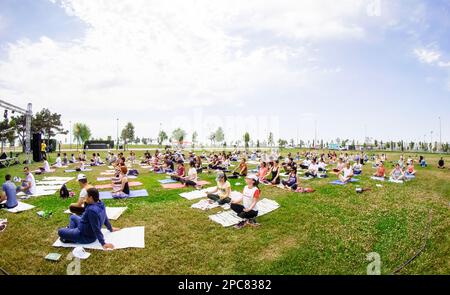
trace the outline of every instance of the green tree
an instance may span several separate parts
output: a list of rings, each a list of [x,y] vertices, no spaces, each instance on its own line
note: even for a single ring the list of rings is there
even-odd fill
[[[248,149],[249,148],[250,134],[247,132],[246,132],[243,137],[245,145],[245,149]]]
[[[168,136],[166,132],[162,130],[161,130],[158,135],[157,141],[159,146],[162,146],[163,142],[167,140],[168,138]]]
[[[269,146],[273,146],[274,145],[274,141],[273,134],[271,131],[269,134],[268,140],[268,144]]]
[[[192,134],[192,147],[195,148],[195,144],[197,143],[198,134],[195,130]]]
[[[215,135],[215,141],[219,143],[223,142],[225,138],[224,132],[222,128],[223,127],[220,127],[216,130]]]
[[[123,140],[124,144],[124,150],[128,144],[134,142],[135,138],[135,129],[134,125],[130,122],[128,122],[123,129],[121,133],[121,139]]]
[[[186,138],[186,133],[183,129],[179,128],[173,130],[172,135],[172,139],[176,141],[181,145],[184,140],[185,136]]]
[[[42,133],[46,139],[50,139],[58,134],[66,134],[69,132],[63,129],[61,119],[61,115],[56,113],[51,113],[49,109],[44,108],[40,112],[36,113],[32,121],[32,131],[36,133]]]
[[[17,137],[16,134],[16,130],[14,126],[14,122],[9,123],[8,119],[4,119],[0,124],[0,132],[1,150],[2,154],[3,152],[5,143],[10,142],[8,143],[14,142]]]
[[[148,143],[148,138],[142,138],[142,140],[141,140],[143,145],[147,145]]]
[[[73,135],[77,143],[77,151],[79,147],[79,145],[83,145],[91,136],[91,133],[90,129],[86,124],[82,123],[75,123],[75,125],[73,127]]]
[[[284,148],[288,143],[288,142],[287,140],[279,139],[278,142],[278,144],[280,148]]]

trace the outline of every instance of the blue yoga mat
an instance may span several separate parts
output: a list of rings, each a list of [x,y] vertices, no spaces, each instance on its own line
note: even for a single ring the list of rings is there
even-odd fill
[[[339,180],[335,180],[335,181],[330,182],[330,184],[337,185],[343,185],[347,184]],[[353,178],[348,182],[357,182],[360,180],[358,179]]]
[[[128,198],[147,197],[149,196],[148,191],[144,189],[142,190],[138,190],[130,191],[130,194]],[[109,199],[113,199],[113,197],[111,192],[100,192],[100,199],[102,200]]]
[[[166,184],[177,183],[177,181],[172,179],[165,179],[161,180],[158,180],[158,182],[162,184]]]

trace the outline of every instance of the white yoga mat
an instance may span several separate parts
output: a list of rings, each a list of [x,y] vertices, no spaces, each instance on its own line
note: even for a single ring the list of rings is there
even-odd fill
[[[238,216],[233,210],[227,211],[212,215],[209,216],[209,219],[220,224],[224,227],[227,227],[235,225],[244,220]],[[279,208],[281,206],[277,202],[269,199],[264,199],[258,202],[258,209],[259,207],[258,217],[269,213]]]
[[[101,229],[106,243],[110,243],[114,245],[115,249],[136,248],[145,248],[145,227],[141,226],[142,227],[133,227],[121,229],[120,231],[114,232],[110,232],[106,229]],[[82,245],[85,249],[104,250],[98,240],[93,243],[89,244],[82,244],[67,243],[69,244],[62,243],[59,238],[53,245],[55,247],[74,248]]]
[[[76,178],[72,177],[45,177],[44,176],[43,181],[63,181],[67,182],[72,180]]]
[[[53,195],[58,191],[56,190],[36,190],[36,193],[32,195],[27,195],[23,192],[18,193],[17,196],[25,196],[32,197],[49,196]]]
[[[109,220],[118,220],[122,214],[126,211],[127,207],[106,207],[106,214]],[[70,210],[67,210],[63,212],[66,214],[71,214]]]
[[[56,180],[54,181],[36,181],[36,184],[40,186],[52,186],[57,185],[61,186],[67,183],[66,181]]]
[[[32,209],[36,207],[35,206],[21,202],[18,202],[18,206],[12,209],[3,209],[11,213],[17,213],[27,211]]]
[[[63,185],[42,185],[40,184],[36,186],[37,191],[44,191],[53,190],[57,190],[61,189],[61,186]]]

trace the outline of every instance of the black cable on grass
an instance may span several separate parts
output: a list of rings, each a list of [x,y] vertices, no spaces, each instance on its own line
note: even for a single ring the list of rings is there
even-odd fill
[[[9,273],[4,270],[4,269],[0,267],[0,272],[4,275],[9,275]]]
[[[408,260],[401,266],[394,271],[393,274],[393,275],[397,274],[408,265],[413,261],[425,250],[428,240],[429,233],[431,228],[432,218],[433,218],[432,214],[432,210],[430,209],[429,213],[429,217],[427,227],[425,230],[425,232],[423,238],[423,243],[420,249],[415,253],[413,257],[412,257]]]

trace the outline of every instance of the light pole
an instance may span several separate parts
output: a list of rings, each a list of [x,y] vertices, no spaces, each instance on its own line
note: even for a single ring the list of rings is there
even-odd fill
[[[433,131],[430,131],[430,140],[431,148],[431,152],[433,152]]]
[[[442,148],[442,133],[441,122],[441,118],[439,115],[439,140],[440,148]]]

